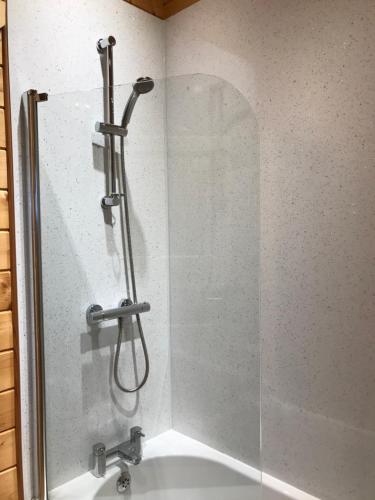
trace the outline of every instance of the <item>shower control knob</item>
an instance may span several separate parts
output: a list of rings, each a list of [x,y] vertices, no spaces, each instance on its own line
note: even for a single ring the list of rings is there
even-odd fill
[[[129,298],[125,298],[127,299],[122,299],[120,302],[119,306],[122,307],[133,305],[133,303],[131,299]]]
[[[86,313],[86,320],[88,324],[91,324],[92,322],[92,315],[93,313],[97,313],[103,310],[103,309],[100,305],[96,304],[92,304],[87,308]]]

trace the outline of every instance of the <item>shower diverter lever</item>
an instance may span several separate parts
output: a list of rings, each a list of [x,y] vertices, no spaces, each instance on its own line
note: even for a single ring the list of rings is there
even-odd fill
[[[91,325],[99,323],[102,321],[104,321],[121,318],[126,316],[135,315],[150,311],[151,307],[147,301],[142,303],[128,304],[120,307],[104,310],[101,306],[97,304],[93,304],[88,307],[86,314],[87,323]]]

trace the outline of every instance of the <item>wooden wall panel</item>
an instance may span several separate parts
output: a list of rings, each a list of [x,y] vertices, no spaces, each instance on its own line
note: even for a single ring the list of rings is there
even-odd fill
[[[0,352],[0,392],[8,390],[14,388],[14,354],[13,350],[9,350],[11,351],[6,351]]]
[[[17,475],[17,467],[12,468],[7,470],[0,473],[0,499],[5,500],[18,500]]]
[[[7,160],[6,151],[4,150],[0,150],[0,189],[7,189]]]
[[[13,332],[12,315],[12,311],[2,311],[0,314],[0,351],[13,349]]]
[[[7,470],[3,472],[0,472],[0,499],[5,500],[18,500],[17,475],[17,467],[12,468]]]
[[[10,269],[10,248],[9,231],[0,231],[0,271]]]
[[[11,275],[9,271],[3,271],[5,272],[0,272],[0,311],[2,311],[7,310],[11,308]]]
[[[17,310],[15,251],[15,237],[13,195],[12,155],[10,107],[7,34],[6,21],[6,4],[5,0],[0,0],[0,173],[0,500],[23,500],[22,464],[20,426],[19,370],[18,363]]]
[[[7,431],[0,433],[0,471],[2,471],[16,465],[16,443],[15,428]]]
[[[4,85],[3,72],[3,68],[0,68],[0,107],[4,107]]]
[[[0,432],[10,429],[15,427],[15,393],[14,389],[6,391],[0,393]]]
[[[0,191],[0,229],[9,229],[9,215],[8,196],[8,192],[6,191]]]
[[[1,148],[5,148],[6,146],[6,133],[5,120],[5,116],[4,109],[0,109],[0,146]]]
[[[3,0],[0,3],[0,28],[2,28],[5,26],[6,22],[6,2]]]

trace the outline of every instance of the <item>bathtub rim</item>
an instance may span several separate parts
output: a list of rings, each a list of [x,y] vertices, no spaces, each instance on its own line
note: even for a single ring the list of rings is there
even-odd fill
[[[259,488],[266,487],[283,496],[284,500],[322,500],[317,497],[311,495],[285,482],[244,463],[177,431],[171,429],[146,441],[144,445],[144,459],[146,460],[154,458],[176,456],[197,457],[207,459],[221,464],[231,469],[248,477],[256,483],[259,483]],[[62,500],[65,489],[70,490],[71,486],[83,484],[87,481],[90,484],[95,485],[97,491],[102,484],[118,474],[118,469],[115,467],[111,467],[108,472],[106,478],[94,478],[91,472],[87,472],[55,488],[48,493],[48,500]]]

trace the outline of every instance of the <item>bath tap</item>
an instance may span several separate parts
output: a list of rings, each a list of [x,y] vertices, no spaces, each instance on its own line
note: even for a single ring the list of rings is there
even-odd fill
[[[97,443],[93,446],[94,466],[92,472],[95,477],[104,477],[108,466],[118,462],[107,463],[107,460],[117,456],[121,461],[128,462],[134,465],[138,465],[142,459],[142,443],[141,438],[146,436],[142,432],[142,427],[136,426],[130,429],[130,439],[111,448],[108,451],[103,443]]]

